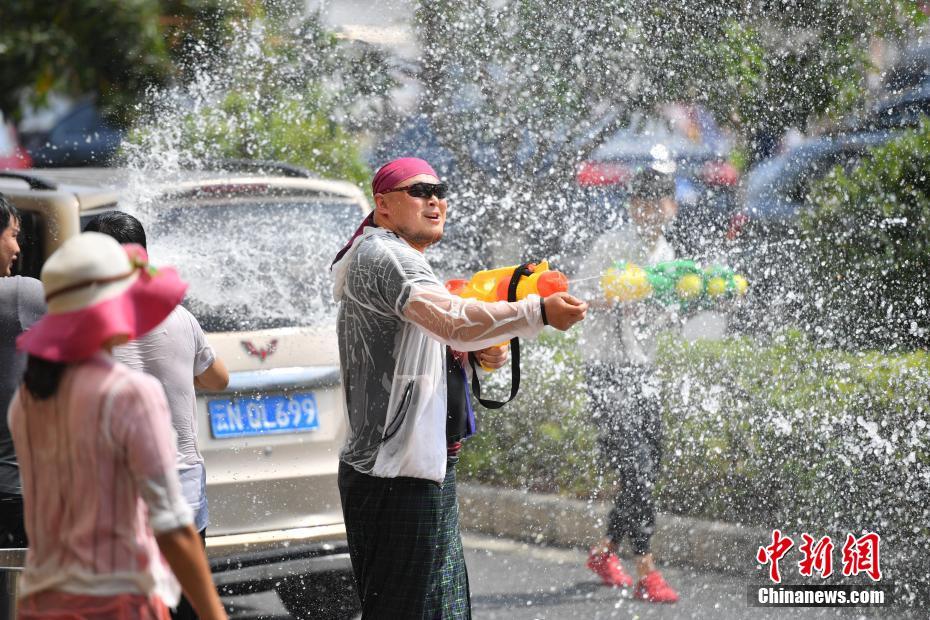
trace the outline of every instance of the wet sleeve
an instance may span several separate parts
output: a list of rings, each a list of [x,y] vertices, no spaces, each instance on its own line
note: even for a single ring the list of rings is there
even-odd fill
[[[170,414],[162,386],[156,379],[139,373],[135,373],[132,377],[122,383],[107,403],[108,423],[112,439],[124,452],[127,464],[138,486],[140,494],[148,509],[150,525],[156,534],[175,530],[193,523],[193,514],[182,494],[176,467],[176,441],[171,424]]]
[[[438,284],[415,284],[410,287],[408,298],[403,310],[403,317],[416,324],[434,338],[458,351],[477,351],[506,341],[514,337],[535,338],[544,326],[541,315],[540,298],[532,294],[523,300],[515,302],[502,301],[489,303],[471,299],[465,299],[452,295],[442,286]]]

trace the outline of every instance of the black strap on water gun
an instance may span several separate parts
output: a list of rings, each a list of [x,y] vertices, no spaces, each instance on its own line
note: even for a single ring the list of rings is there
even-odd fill
[[[472,370],[472,386],[473,392],[478,401],[487,409],[499,409],[514,399],[518,393],[520,381],[520,359],[519,338],[515,337],[510,340],[511,354],[511,392],[509,398],[504,401],[499,401],[481,398],[475,355],[471,352],[468,357]],[[512,302],[516,301],[517,287],[521,278],[533,274],[529,267],[532,263],[520,264],[514,271],[508,287],[507,301]]]

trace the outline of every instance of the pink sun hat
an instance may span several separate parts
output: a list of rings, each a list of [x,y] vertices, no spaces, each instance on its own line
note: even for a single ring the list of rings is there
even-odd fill
[[[162,322],[183,299],[187,286],[172,268],[156,269],[148,264],[147,252],[140,246],[132,244],[122,246],[109,236],[94,232],[86,232],[68,240],[49,257],[42,269],[41,277],[48,308],[47,314],[17,338],[18,349],[50,361],[71,363],[86,359],[98,351],[103,343],[114,336],[121,335],[134,339],[148,332]]]

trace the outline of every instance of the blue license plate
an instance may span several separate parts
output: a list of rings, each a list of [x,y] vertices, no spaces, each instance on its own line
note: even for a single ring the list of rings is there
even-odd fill
[[[300,393],[287,396],[264,396],[257,398],[241,398],[229,400],[212,400],[207,403],[213,437],[218,439],[260,435],[289,433],[313,431],[319,429],[319,417],[316,399],[312,393]]]

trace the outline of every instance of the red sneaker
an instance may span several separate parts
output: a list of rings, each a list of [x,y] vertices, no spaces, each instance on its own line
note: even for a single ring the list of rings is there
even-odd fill
[[[674,603],[678,601],[678,595],[664,579],[658,570],[654,570],[638,581],[633,594],[634,598],[651,602],[664,603]]]
[[[631,576],[625,572],[617,556],[610,552],[596,552],[592,551],[587,561],[586,566],[600,577],[604,585],[616,587],[629,587],[633,585],[633,580]]]

